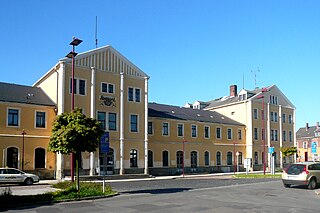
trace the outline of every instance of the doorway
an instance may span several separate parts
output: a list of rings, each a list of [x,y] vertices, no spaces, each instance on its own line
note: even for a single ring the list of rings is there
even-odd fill
[[[14,147],[9,147],[11,148],[7,148],[7,158],[6,160],[7,164],[6,166],[13,168],[18,168],[18,149]]]
[[[100,161],[100,175],[113,175],[114,173],[114,150],[110,148],[108,153],[100,153],[99,159]]]

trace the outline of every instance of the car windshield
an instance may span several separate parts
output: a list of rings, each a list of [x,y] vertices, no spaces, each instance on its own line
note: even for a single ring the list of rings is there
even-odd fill
[[[303,172],[306,166],[304,165],[296,164],[291,165],[288,169],[287,172],[287,173],[293,175],[298,175]]]

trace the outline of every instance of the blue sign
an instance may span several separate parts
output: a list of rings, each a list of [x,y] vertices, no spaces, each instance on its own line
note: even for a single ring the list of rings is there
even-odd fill
[[[311,146],[311,150],[312,154],[318,153],[317,152],[317,142],[312,142]]]
[[[109,151],[109,132],[105,132],[102,136],[100,140],[100,144],[101,152],[106,153],[110,152]]]
[[[274,147],[269,147],[268,150],[270,154],[274,153]]]

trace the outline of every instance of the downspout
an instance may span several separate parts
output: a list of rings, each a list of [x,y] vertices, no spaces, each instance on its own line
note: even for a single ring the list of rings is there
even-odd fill
[[[91,67],[91,89],[90,106],[90,116],[91,118],[95,118],[95,101],[96,101],[95,97],[96,79],[96,71],[95,67]],[[93,176],[94,174],[94,168],[95,156],[94,152],[90,152],[90,176]]]
[[[145,114],[144,112],[145,120],[144,139],[145,151],[145,165],[144,174],[148,174],[149,173],[148,166],[148,77],[146,77],[144,78],[145,82]]]
[[[119,174],[122,175],[124,174],[124,137],[124,75],[123,70],[121,70],[120,75],[120,167]]]
[[[279,133],[280,145],[279,149],[280,159],[280,168],[283,168],[283,160],[281,148],[283,147],[283,139],[282,134],[283,132],[282,121],[283,123],[282,118],[282,107],[283,106],[279,105]]]

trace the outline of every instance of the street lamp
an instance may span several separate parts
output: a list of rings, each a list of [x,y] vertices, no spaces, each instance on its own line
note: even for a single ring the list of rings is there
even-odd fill
[[[23,128],[21,135],[22,133],[22,166],[21,167],[23,171],[24,169],[24,145],[25,139],[24,141],[25,137],[23,137],[27,134]]]
[[[71,46],[72,44],[72,51],[67,54],[66,57],[72,59],[72,72],[71,93],[72,93],[71,108],[72,112],[74,109],[74,74],[74,70],[75,56],[78,54],[75,51],[75,46],[77,46],[83,41],[77,38],[73,37],[73,39],[70,43]],[[71,181],[74,182],[74,153],[71,153]]]

